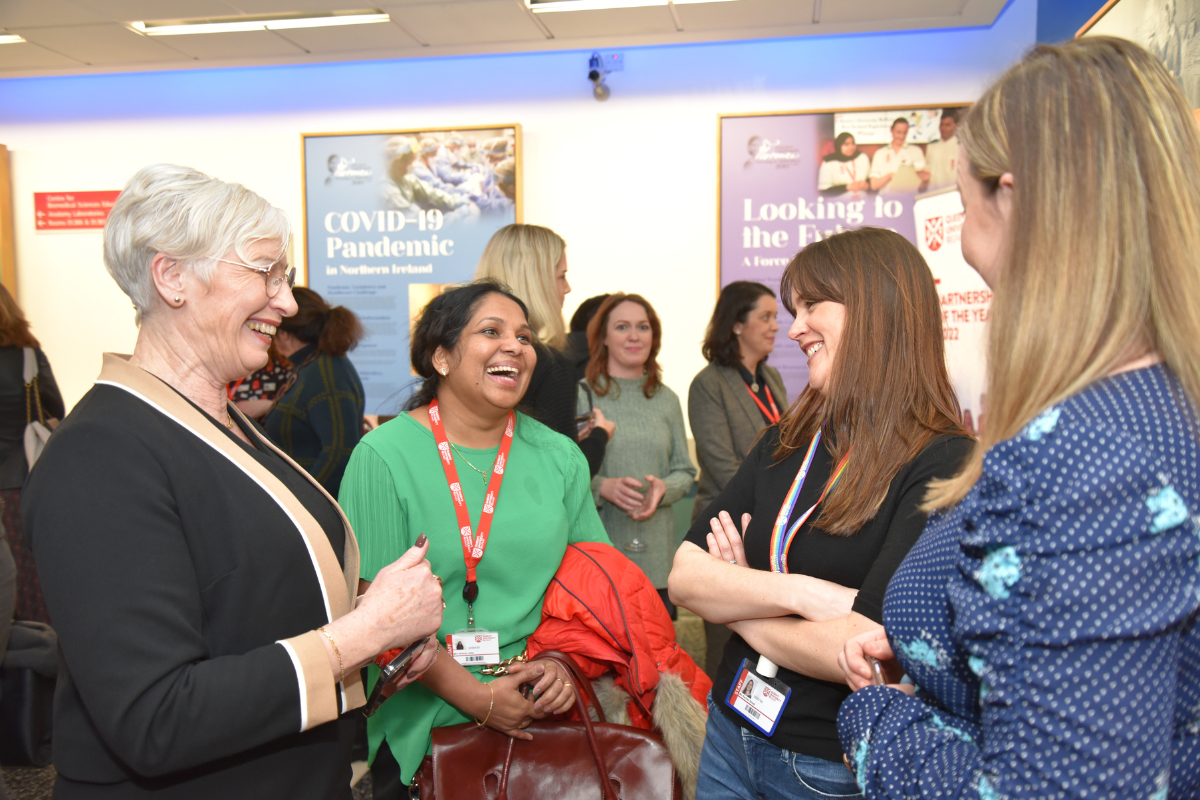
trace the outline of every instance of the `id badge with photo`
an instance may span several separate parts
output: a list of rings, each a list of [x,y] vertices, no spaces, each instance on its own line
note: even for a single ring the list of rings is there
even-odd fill
[[[783,710],[790,699],[791,689],[780,681],[762,676],[750,668],[748,659],[743,659],[737,673],[725,702],[732,709],[768,737],[773,734],[781,718]]]
[[[466,666],[496,665],[500,663],[499,633],[482,630],[461,630],[453,634],[448,634],[446,638],[446,649],[459,664]]]

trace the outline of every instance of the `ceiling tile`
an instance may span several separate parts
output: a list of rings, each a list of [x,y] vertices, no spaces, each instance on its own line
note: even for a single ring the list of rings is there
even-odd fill
[[[813,0],[742,0],[738,2],[721,2],[675,5],[685,31],[697,31],[803,25],[812,24]]]
[[[676,26],[667,6],[658,7],[543,13],[538,15],[541,22],[558,38],[586,38],[606,36],[676,33]]]
[[[326,53],[403,48],[418,48],[420,44],[395,24],[381,23],[318,28],[282,30],[275,33],[311,53]]]
[[[544,41],[545,37],[521,6],[511,0],[471,0],[467,2],[391,6],[384,8],[397,22],[431,45],[446,45],[516,41]]]
[[[60,55],[34,44],[28,43],[19,43],[0,46],[0,70],[7,69],[48,68],[63,67],[77,67],[83,65],[79,61]]]
[[[823,4],[820,23],[857,22],[882,23],[887,20],[945,17],[959,17],[963,4],[963,0],[889,0],[885,3],[881,3],[876,0],[837,0],[837,2],[827,2]]]
[[[238,11],[234,6],[224,0],[72,0],[77,4],[104,16],[108,20],[122,22],[150,20],[186,19],[237,15]]]
[[[45,26],[60,25],[67,21],[74,23],[104,22],[108,20],[101,15],[67,0],[0,0],[0,27],[23,26]]]
[[[13,26],[8,29],[23,36],[31,42],[90,65],[110,65],[155,62],[167,62],[190,61],[187,56],[150,38],[139,35],[118,24],[109,23],[93,25],[70,25],[54,27],[32,28]]]
[[[280,56],[303,55],[304,49],[268,31],[248,31],[216,34],[181,35],[162,38],[170,40],[163,43],[189,56],[200,60],[231,58],[246,58],[260,56]]]

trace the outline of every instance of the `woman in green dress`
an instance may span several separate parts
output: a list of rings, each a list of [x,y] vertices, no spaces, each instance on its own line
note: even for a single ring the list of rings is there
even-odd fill
[[[604,526],[615,546],[622,549],[650,578],[674,620],[676,611],[667,598],[667,581],[676,544],[674,515],[670,507],[687,493],[697,475],[689,455],[681,406],[677,394],[663,384],[657,358],[661,345],[661,323],[651,304],[640,295],[616,293],[603,302],[588,327],[590,358],[586,373],[596,406],[620,433],[611,439],[600,472],[592,480],[592,487]]]
[[[389,765],[394,756],[402,783],[408,785],[430,747],[432,728],[473,720],[517,738],[531,738],[523,728],[533,720],[568,710],[575,701],[569,677],[550,662],[512,663],[503,676],[494,674],[496,663],[523,655],[526,639],[540,623],[543,596],[570,542],[608,542],[590,493],[588,464],[575,442],[514,410],[525,391],[537,359],[524,304],[495,282],[484,280],[454,289],[432,300],[421,315],[411,339],[411,364],[424,381],[404,413],[366,435],[354,451],[341,486],[340,501],[357,534],[361,552],[361,577],[367,582],[425,532],[429,540],[428,560],[443,582],[446,607],[438,637],[447,647],[424,675],[388,700],[368,724],[371,760]],[[534,700],[521,696],[520,686],[532,683]]]

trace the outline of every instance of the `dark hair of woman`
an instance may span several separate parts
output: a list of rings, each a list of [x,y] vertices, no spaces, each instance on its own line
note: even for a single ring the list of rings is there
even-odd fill
[[[292,289],[298,308],[296,314],[283,320],[279,327],[306,344],[317,344],[320,352],[337,357],[343,356],[355,348],[364,336],[364,329],[356,314],[343,306],[331,307],[316,291],[299,286]]]
[[[587,298],[581,303],[572,316],[569,325],[569,332],[586,332],[591,320],[601,305],[610,295],[603,294]]]
[[[872,519],[900,468],[917,456],[931,440],[942,434],[971,435],[961,422],[961,412],[946,369],[941,310],[932,274],[915,246],[902,236],[886,229],[866,227],[834,235],[805,247],[789,262],[781,282],[781,301],[794,315],[793,290],[803,302],[831,301],[845,305],[845,320],[826,395],[807,387],[779,423],[780,442],[774,456],[778,460],[807,445],[819,427],[826,431],[834,464],[853,447],[854,451],[836,488],[823,503],[817,526],[835,535],[851,535]]]
[[[439,346],[449,353],[455,350],[462,334],[482,301],[491,294],[500,294],[516,303],[528,318],[527,306],[503,284],[492,279],[480,279],[440,294],[426,305],[414,328],[410,342],[410,357],[412,368],[423,380],[420,388],[404,405],[404,410],[409,411],[432,402],[437,396],[441,376],[434,368],[432,359]]]
[[[823,161],[834,161],[841,162],[852,161],[860,156],[857,150],[853,155],[847,156],[842,153],[842,149],[846,141],[854,138],[850,132],[843,132],[837,136],[834,142],[834,149],[832,153],[824,157]]]
[[[734,368],[741,364],[739,341],[733,331],[736,324],[744,324],[760,297],[765,295],[776,296],[769,288],[762,284],[750,281],[735,281],[722,288],[707,329],[702,347],[702,354],[707,361]]]
[[[607,396],[613,382],[608,372],[608,355],[605,343],[609,315],[615,307],[626,301],[640,305],[645,309],[652,332],[652,343],[649,356],[645,364],[645,379],[643,383],[643,392],[646,398],[654,397],[662,383],[662,370],[656,359],[661,347],[662,330],[660,320],[650,303],[643,297],[637,294],[627,294],[618,292],[611,295],[601,304],[588,326],[590,359],[586,369],[586,378],[593,391],[600,396]]]
[[[0,346],[25,347],[39,348],[40,344],[32,332],[29,324],[24,314],[6,287],[0,285]]]

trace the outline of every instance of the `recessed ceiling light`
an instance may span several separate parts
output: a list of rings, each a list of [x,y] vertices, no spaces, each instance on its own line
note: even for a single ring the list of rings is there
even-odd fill
[[[21,36],[14,34],[0,33],[0,45],[5,44],[12,44],[21,43],[26,41]]]
[[[526,0],[527,6],[535,13],[600,10],[664,6],[669,4],[668,0]],[[729,2],[733,0],[673,0],[674,5],[694,4],[720,2]]]
[[[336,11],[323,14],[303,14],[243,16],[183,20],[137,21],[130,23],[131,27],[138,32],[150,36],[184,35],[307,28],[391,22],[390,16],[375,9],[356,11]]]

